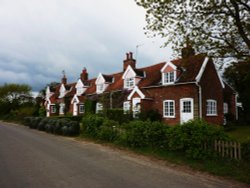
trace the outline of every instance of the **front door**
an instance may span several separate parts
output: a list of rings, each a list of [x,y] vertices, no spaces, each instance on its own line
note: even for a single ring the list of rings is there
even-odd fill
[[[193,105],[193,99],[191,98],[184,98],[180,100],[180,122],[181,124],[193,119],[194,118]]]

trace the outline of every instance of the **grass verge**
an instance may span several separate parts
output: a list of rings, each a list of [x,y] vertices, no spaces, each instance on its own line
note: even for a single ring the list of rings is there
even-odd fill
[[[189,159],[184,156],[183,153],[179,153],[170,151],[162,150],[154,150],[151,148],[131,148],[125,147],[121,145],[103,141],[97,140],[88,136],[83,136],[81,135],[78,139],[92,142],[103,145],[109,145],[107,146],[118,148],[122,150],[128,150],[136,153],[142,155],[147,156],[154,159],[163,160],[169,163],[180,166],[184,168],[201,171],[203,172],[207,172],[213,175],[220,176],[227,178],[232,179],[249,184],[250,184],[250,164],[244,161],[228,160],[230,159],[220,158],[215,159],[197,160]]]

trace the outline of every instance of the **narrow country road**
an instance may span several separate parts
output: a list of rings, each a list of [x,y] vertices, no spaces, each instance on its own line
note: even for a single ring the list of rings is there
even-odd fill
[[[96,188],[150,188],[165,187],[163,188],[186,187],[194,188],[215,187],[224,188],[233,187],[242,187],[242,185],[236,184],[210,176],[206,176],[198,173],[194,174],[183,172],[152,161],[138,158],[125,152],[118,151],[110,148],[87,142],[79,142],[75,140],[48,134],[22,126],[0,122],[0,188],[34,188],[65,187],[69,188],[73,187]]]

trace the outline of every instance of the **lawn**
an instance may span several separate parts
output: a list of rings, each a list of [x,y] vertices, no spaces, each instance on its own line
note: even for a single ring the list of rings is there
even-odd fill
[[[240,142],[243,142],[247,140],[250,140],[250,126],[234,126],[232,129],[227,131],[227,134],[231,137],[235,139]]]

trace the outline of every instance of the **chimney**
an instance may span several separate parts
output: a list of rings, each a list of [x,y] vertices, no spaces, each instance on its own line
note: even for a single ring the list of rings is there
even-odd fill
[[[87,81],[88,80],[88,76],[87,69],[84,67],[81,74],[80,75],[81,80],[83,81]]]
[[[65,85],[67,84],[67,80],[66,75],[64,70],[62,71],[63,75],[63,76],[61,80],[61,83]]]
[[[195,51],[192,47],[190,43],[188,36],[186,42],[186,47],[182,48],[181,53],[183,59],[187,58],[191,56],[194,56],[195,55]]]
[[[134,69],[136,68],[136,61],[137,60],[133,59],[133,53],[131,52],[127,53],[126,54],[126,59],[124,60],[123,67],[123,71],[125,71],[129,65]]]

